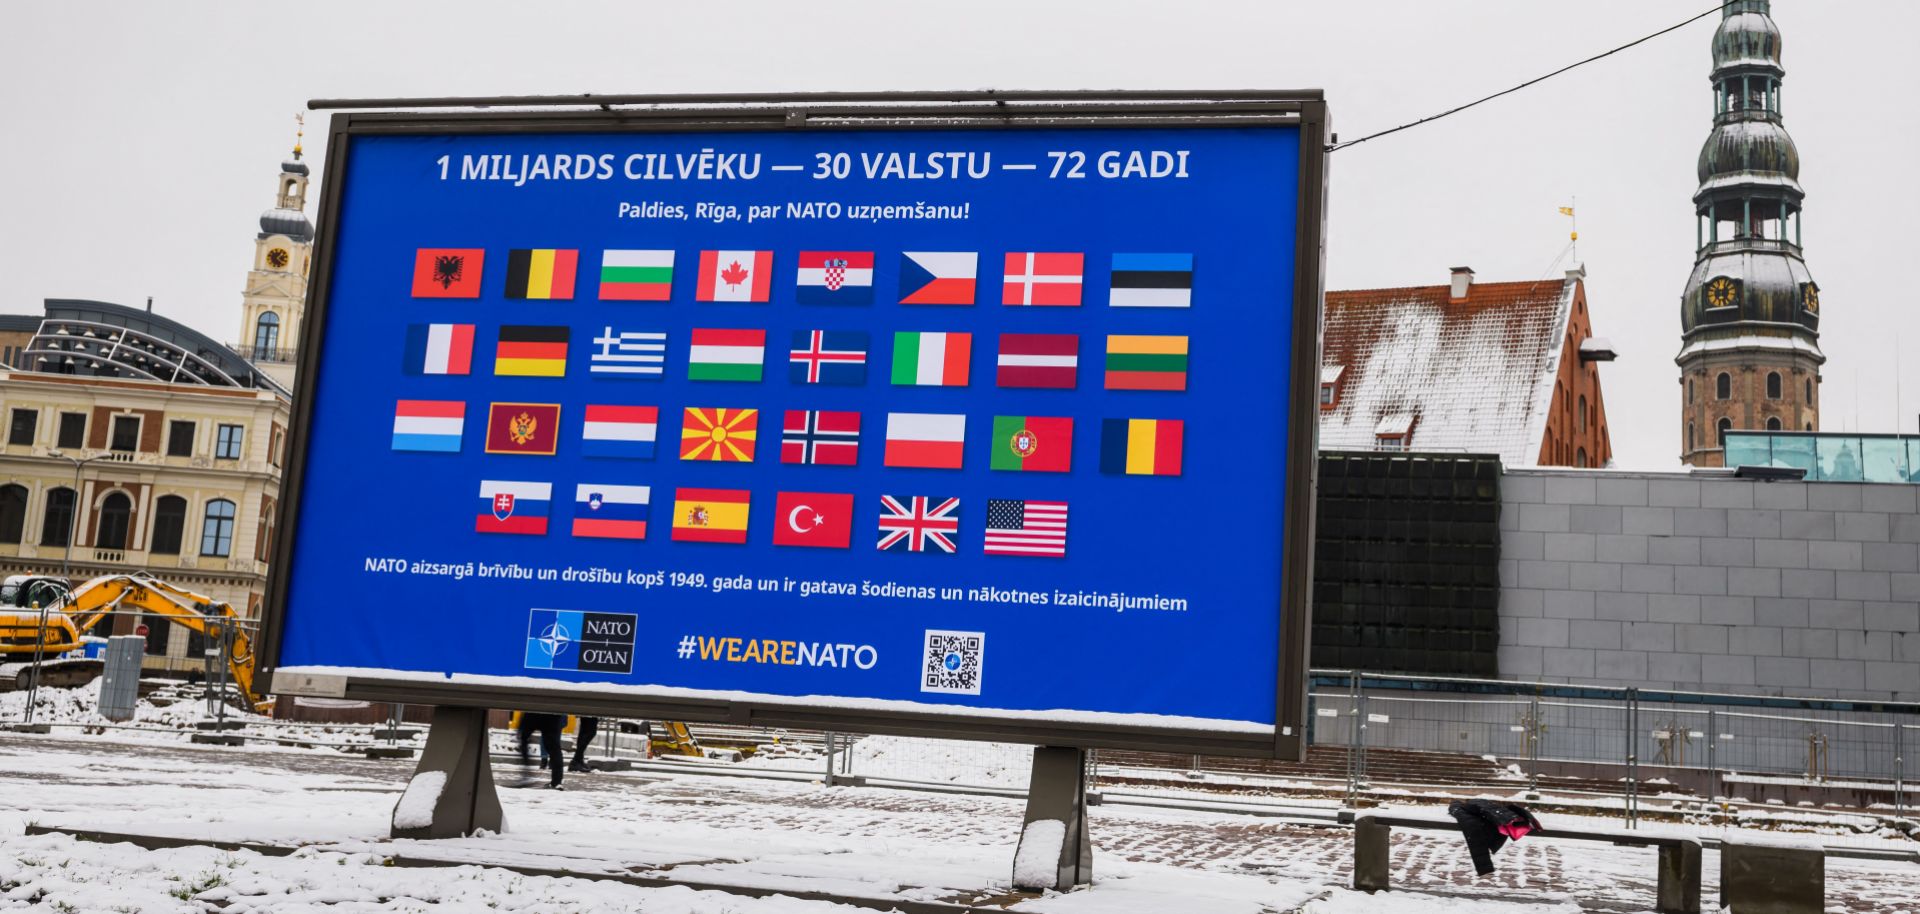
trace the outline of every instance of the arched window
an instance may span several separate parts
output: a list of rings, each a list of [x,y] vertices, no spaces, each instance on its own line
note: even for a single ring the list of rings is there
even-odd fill
[[[72,489],[61,487],[48,490],[43,516],[43,526],[40,545],[49,546],[64,546],[68,543],[73,521],[75,502],[75,494]]]
[[[1813,432],[1814,430],[1811,422],[1810,421],[1805,424],[1805,432]]]
[[[1686,398],[1688,404],[1693,404],[1695,397],[1695,385],[1693,377],[1689,377],[1686,382]]]
[[[22,542],[28,493],[26,487],[16,484],[11,484],[0,487],[0,543],[17,544]]]
[[[1721,418],[1718,422],[1718,443],[1720,447],[1724,448],[1726,443],[1726,435],[1731,429],[1731,422],[1730,418]]]
[[[1777,372],[1769,372],[1766,383],[1767,398],[1777,400],[1782,398],[1782,380],[1781,375]]]
[[[280,330],[280,319],[276,313],[269,311],[262,313],[257,322],[254,344],[255,358],[270,358],[272,353],[277,350]]]
[[[1778,431],[1782,430],[1782,425],[1781,420],[1777,417],[1770,417],[1767,421],[1767,429],[1770,431]]]
[[[1588,465],[1588,460],[1587,453],[1583,446],[1576,451],[1574,466],[1578,468],[1586,468]]]
[[[204,517],[201,556],[228,557],[231,552],[236,512],[235,502],[224,499],[216,499],[208,503]]]
[[[1576,428],[1578,433],[1585,434],[1588,427],[1589,413],[1587,400],[1583,394],[1578,399],[1578,412],[1576,420]]]
[[[1811,405],[1813,401],[1811,378],[1805,379],[1805,397],[1804,401],[1805,405]]]
[[[168,495],[157,499],[153,515],[152,554],[178,555],[181,550],[185,518],[187,514],[187,501],[180,496]]]
[[[1730,399],[1731,395],[1731,379],[1730,374],[1723,372],[1716,377],[1716,398],[1722,400]]]
[[[131,501],[125,493],[115,492],[108,495],[102,502],[99,510],[98,527],[94,542],[95,547],[103,549],[122,550],[126,548],[132,509]]]

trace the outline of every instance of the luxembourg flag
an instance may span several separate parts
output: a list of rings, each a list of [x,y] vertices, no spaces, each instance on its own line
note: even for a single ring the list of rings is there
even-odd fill
[[[391,450],[457,453],[461,450],[464,422],[465,401],[411,400],[404,399],[396,401]]]
[[[480,512],[476,517],[476,533],[536,535],[547,534],[551,484],[546,482],[483,480],[479,483]]]
[[[900,303],[918,305],[971,305],[975,304],[978,260],[978,252],[902,252],[900,271]]]
[[[796,299],[801,304],[838,304],[861,305],[872,304],[873,252],[835,251],[801,251],[798,256],[798,275]]]
[[[651,487],[588,483],[577,485],[575,511],[571,532],[574,537],[645,540]]]

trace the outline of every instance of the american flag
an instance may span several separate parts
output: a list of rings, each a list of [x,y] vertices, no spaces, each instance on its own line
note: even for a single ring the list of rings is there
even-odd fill
[[[986,555],[1027,555],[1065,557],[1068,505],[1064,502],[989,499],[984,544]]]
[[[879,529],[882,535],[877,545],[878,550],[916,552],[939,551],[951,554],[957,550],[951,537],[958,531],[958,498],[947,498],[938,501],[924,496],[915,496],[902,499],[884,495],[880,498],[885,511],[879,521]]]

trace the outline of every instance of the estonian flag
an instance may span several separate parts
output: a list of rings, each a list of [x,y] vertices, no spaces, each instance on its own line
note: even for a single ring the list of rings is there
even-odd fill
[[[1117,253],[1112,256],[1110,307],[1155,307],[1190,308],[1193,276],[1193,255],[1189,253],[1167,253],[1157,254]]]

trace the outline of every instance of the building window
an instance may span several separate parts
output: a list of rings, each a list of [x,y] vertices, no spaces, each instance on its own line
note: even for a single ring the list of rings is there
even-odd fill
[[[1730,418],[1721,418],[1718,422],[1717,426],[1718,434],[1718,445],[1723,448],[1725,447],[1727,434],[1731,429],[1731,422]]]
[[[32,409],[16,408],[11,411],[8,445],[32,445],[37,427],[38,410]]]
[[[187,514],[187,501],[179,496],[167,495],[158,499],[155,504],[151,553],[167,555],[178,555],[181,550],[185,518]]]
[[[243,426],[238,425],[220,424],[218,428],[215,457],[219,459],[239,459],[241,455]]]
[[[98,528],[94,543],[97,548],[123,551],[126,547],[132,508],[131,501],[124,493],[114,492],[107,496],[101,505],[98,522]]]
[[[1716,377],[1716,397],[1720,400],[1726,400],[1731,398],[1731,379],[1730,374],[1723,372]]]
[[[1588,456],[1583,446],[1576,450],[1574,465],[1577,468],[1584,468],[1588,467]]]
[[[224,499],[217,499],[208,503],[204,518],[201,556],[228,557],[231,551],[236,512],[234,502]]]
[[[1811,378],[1805,379],[1805,393],[1804,404],[1808,406],[1812,406],[1813,400]]]
[[[172,623],[168,619],[155,617],[137,617],[143,623],[147,625],[148,631],[145,639],[144,652],[147,656],[165,656],[172,627]]]
[[[1695,433],[1695,427],[1693,422],[1689,421],[1687,428],[1687,433],[1686,448],[1688,452],[1694,451],[1696,438]]]
[[[1782,380],[1781,375],[1777,372],[1769,372],[1767,377],[1766,388],[1768,399],[1778,400],[1782,398]]]
[[[76,450],[83,446],[87,415],[83,413],[62,413],[59,417],[56,445],[59,449]]]
[[[192,456],[195,433],[195,425],[192,421],[174,420],[169,422],[169,432],[167,452],[168,456],[181,457],[188,457]]]
[[[1693,377],[1689,377],[1686,381],[1686,399],[1688,404],[1693,404],[1695,397],[1695,385]]]
[[[43,517],[41,546],[64,546],[68,544],[74,515],[75,494],[73,489],[59,487],[48,491]]]
[[[16,484],[0,485],[0,543],[11,544],[21,544],[23,535],[28,493],[26,487]]]
[[[1405,451],[1409,449],[1409,435],[1376,435],[1376,449],[1383,451]]]
[[[137,448],[141,421],[139,416],[119,415],[112,418],[110,450],[120,452],[134,452]]]
[[[1576,425],[1577,433],[1581,434],[1585,434],[1588,427],[1589,415],[1587,399],[1582,394],[1578,399],[1578,412],[1576,420]]]
[[[257,322],[254,344],[254,358],[272,358],[277,349],[280,330],[280,319],[276,313],[269,311],[261,314]]]
[[[1321,383],[1319,391],[1319,404],[1324,409],[1330,409],[1334,405],[1335,399],[1335,385],[1331,383]]]
[[[1770,417],[1767,421],[1767,429],[1770,431],[1778,431],[1782,430],[1782,425],[1781,420],[1777,417]]]

